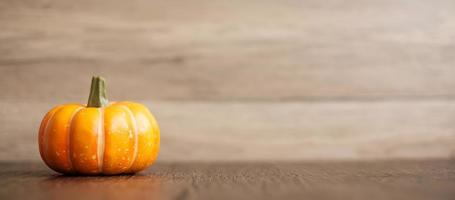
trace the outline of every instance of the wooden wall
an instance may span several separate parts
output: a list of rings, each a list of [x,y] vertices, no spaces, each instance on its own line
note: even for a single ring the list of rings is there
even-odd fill
[[[156,1],[143,0],[114,1],[1,0],[0,6],[0,160],[17,160],[38,159],[36,134],[42,115],[55,104],[77,102],[86,103],[91,75],[102,75],[108,79],[109,97],[113,100],[130,100],[142,102],[150,107],[160,123],[162,131],[162,143],[161,160],[271,160],[350,159],[446,158],[455,156],[455,0],[422,1],[404,0],[331,0],[327,1],[311,0],[235,0],[231,1],[211,0]]]

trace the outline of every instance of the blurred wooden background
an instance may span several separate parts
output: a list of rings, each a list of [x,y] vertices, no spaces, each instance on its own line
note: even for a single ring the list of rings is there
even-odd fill
[[[311,0],[300,1],[244,0],[221,1],[217,0],[151,1],[147,0],[115,1],[0,0],[0,160],[38,160],[37,131],[41,118],[53,105],[71,102],[86,103],[92,74],[107,77],[110,100],[130,100],[144,103],[154,112],[162,128],[162,148],[159,160],[269,160],[451,158],[455,156],[455,0],[422,1],[406,0],[331,0],[327,1]]]

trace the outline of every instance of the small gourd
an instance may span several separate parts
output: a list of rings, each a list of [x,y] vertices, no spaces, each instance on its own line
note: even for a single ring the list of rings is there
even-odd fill
[[[88,175],[134,173],[144,169],[152,164],[157,158],[160,142],[160,133],[158,125],[154,117],[144,105],[137,103],[125,101],[117,102],[107,102],[105,80],[101,77],[93,77],[88,105],[74,104],[59,105],[50,110],[43,118],[39,131],[39,148],[41,157],[48,167],[56,171],[65,174],[83,174]]]

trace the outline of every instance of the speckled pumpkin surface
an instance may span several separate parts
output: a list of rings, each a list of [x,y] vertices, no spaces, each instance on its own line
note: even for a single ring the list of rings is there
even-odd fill
[[[105,91],[105,80],[99,77],[94,77],[92,81],[92,88],[87,106],[79,104],[68,104],[56,106],[47,113],[41,123],[39,131],[39,146],[41,157],[50,168],[58,172],[66,174],[111,174],[134,173],[144,169],[152,164],[157,159],[160,142],[160,133],[158,125],[154,117],[144,105],[137,103],[124,101],[107,103]]]

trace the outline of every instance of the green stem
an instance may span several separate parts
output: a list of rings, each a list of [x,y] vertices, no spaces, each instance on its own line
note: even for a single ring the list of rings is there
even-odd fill
[[[96,107],[98,108],[106,106],[108,102],[106,94],[106,88],[105,79],[99,76],[93,76],[92,80],[91,85],[90,93],[87,105],[87,107]]]

